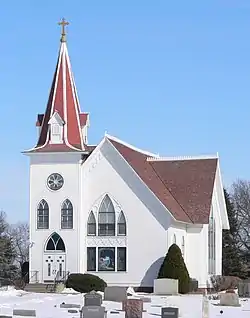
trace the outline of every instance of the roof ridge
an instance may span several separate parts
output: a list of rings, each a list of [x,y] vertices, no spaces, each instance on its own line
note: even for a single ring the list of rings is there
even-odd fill
[[[194,223],[192,219],[189,216],[183,207],[175,197],[166,185],[165,183],[159,175],[151,163],[147,160],[150,165],[159,179],[163,184],[164,186],[171,195],[172,197],[177,203],[179,205],[183,211],[187,216],[189,220],[193,223]]]
[[[206,155],[188,156],[177,156],[161,157],[151,158],[153,157],[147,158],[147,161],[175,161],[192,160],[201,160],[214,159],[218,159],[219,157],[218,153],[216,154]]]
[[[119,143],[122,145],[123,145],[133,150],[148,156],[148,157],[152,157],[157,158],[159,157],[159,154],[155,154],[141,149],[134,146],[126,142],[125,142],[114,136],[110,135],[106,132],[105,133],[105,137],[107,137],[107,138]]]

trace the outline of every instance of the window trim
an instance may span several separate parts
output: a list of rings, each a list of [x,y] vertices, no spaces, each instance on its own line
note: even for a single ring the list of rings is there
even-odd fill
[[[87,223],[87,236],[97,236],[97,225],[96,218],[93,211],[91,210],[88,216]],[[90,234],[89,231],[89,225],[95,225],[95,232],[94,234]],[[94,224],[93,221],[91,224],[89,221],[92,216],[93,216],[94,220]]]
[[[74,230],[74,207],[72,201],[68,198],[67,198],[62,202],[60,212],[60,229],[63,230]],[[64,204],[66,204],[68,200],[70,206],[71,203],[72,213],[72,227],[64,227],[62,226],[63,222],[62,220],[63,214],[63,210],[67,211],[71,210],[69,208],[67,209],[65,208],[64,210]],[[67,215],[67,224],[69,224],[69,215]],[[66,216],[65,214],[64,218]]]
[[[127,222],[123,211],[121,211],[118,218],[117,223],[117,236],[126,236],[127,234]],[[125,233],[120,233],[119,230],[121,225],[124,225],[125,229]],[[124,219],[124,222],[120,222],[121,217],[122,218]]]
[[[50,208],[48,203],[47,200],[43,199],[41,200],[40,200],[36,208],[36,229],[39,230],[48,230],[50,226]],[[38,226],[39,222],[39,208],[40,206],[43,202],[44,200],[44,205],[47,204],[48,218],[47,227],[40,227]],[[43,217],[44,219],[44,215],[40,215]],[[45,210],[43,206],[43,211]],[[43,223],[44,225],[44,220]]]
[[[116,214],[114,205],[109,195],[107,193],[102,200],[98,210],[97,220],[98,224],[97,231],[97,236],[102,237],[112,237],[116,236]],[[114,220],[115,221],[111,223],[105,222],[106,223],[100,222],[100,216],[102,215],[113,215]],[[100,227],[105,225],[106,230],[104,234],[101,234]],[[112,227],[112,235],[111,235],[108,233],[109,229],[109,227]],[[106,202],[107,199],[109,204],[110,205],[105,204]],[[109,208],[111,205],[111,210],[109,210]]]
[[[86,271],[89,273],[113,273],[127,273],[128,271],[128,250],[127,246],[87,246],[86,248],[87,262]],[[102,248],[107,249],[114,248],[115,254],[115,269],[113,270],[99,270],[99,249]],[[95,270],[88,270],[88,248],[95,249],[95,257],[96,263]],[[118,248],[124,248],[125,250],[125,259],[126,257],[125,264],[125,270],[118,270]]]

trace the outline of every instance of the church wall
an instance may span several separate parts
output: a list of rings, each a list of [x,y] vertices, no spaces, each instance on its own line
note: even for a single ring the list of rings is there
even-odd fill
[[[98,247],[107,246],[127,246],[127,272],[93,272],[102,278],[110,285],[153,286],[153,279],[157,277],[158,271],[168,247],[167,234],[166,230],[171,222],[171,218],[168,214],[151,194],[146,187],[142,186],[141,182],[125,161],[118,153],[109,142],[105,142],[100,152],[90,158],[83,169],[83,212],[81,215],[81,225],[82,227],[80,241],[82,242],[81,249],[81,271],[85,272],[87,268],[86,251],[87,246],[94,246]],[[86,227],[88,215],[91,210],[96,213],[105,194],[109,195],[113,202],[115,207],[117,217],[121,209],[124,213],[127,224],[127,237],[86,237]]]
[[[222,271],[222,223],[221,212],[223,208],[223,207],[219,199],[220,184],[219,183],[219,171],[217,168],[214,190],[212,199],[213,211],[216,222],[216,273],[217,275],[221,275]]]
[[[64,269],[75,273],[79,269],[78,250],[78,242],[77,237],[79,229],[78,211],[79,201],[79,160],[78,156],[70,154],[62,155],[41,154],[31,155],[30,162],[30,241],[34,243],[30,250],[30,275],[32,276],[33,271],[39,271],[39,281],[43,281],[43,272],[45,264],[44,259],[44,250],[46,241],[53,232],[57,232],[63,240],[66,248],[66,268]],[[73,229],[61,229],[61,205],[65,199],[69,199],[73,205]],[[39,203],[42,199],[46,200],[49,206],[49,229],[37,229],[37,208]],[[55,172],[60,173],[64,179],[64,184],[62,188],[56,191],[50,190],[47,186],[47,179],[50,174]]]
[[[186,263],[189,273],[190,277],[198,280],[199,284],[199,288],[206,288],[207,284],[208,263],[207,252],[208,239],[207,238],[207,225],[187,225],[187,240]]]

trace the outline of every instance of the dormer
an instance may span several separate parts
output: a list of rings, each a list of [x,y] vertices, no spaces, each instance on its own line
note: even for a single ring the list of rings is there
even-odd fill
[[[63,128],[64,122],[61,117],[57,111],[56,110],[48,122],[50,129],[50,144],[59,144],[63,143]]]

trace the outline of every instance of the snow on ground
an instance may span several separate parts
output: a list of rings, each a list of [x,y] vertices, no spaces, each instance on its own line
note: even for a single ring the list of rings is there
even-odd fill
[[[83,295],[67,289],[62,294],[38,294],[15,290],[14,288],[10,287],[4,289],[0,289],[0,315],[12,315],[13,308],[26,309],[35,309],[38,318],[79,318],[81,314],[70,314],[67,309],[61,309],[60,306],[61,302],[67,303],[71,303],[83,305]],[[147,311],[143,313],[143,318],[152,318],[161,317],[161,306],[167,306],[178,307],[180,311],[180,317],[185,318],[202,318],[202,295],[166,296],[153,296],[147,295],[147,297],[151,297],[151,303],[144,303],[144,309]],[[250,299],[248,300],[241,299],[241,307],[223,307],[212,305],[214,304],[218,304],[218,301],[210,301],[210,318],[220,317],[229,318],[250,318]],[[108,318],[124,318],[125,316],[124,312],[120,312],[117,314],[110,313],[111,310],[121,310],[121,303],[103,301],[103,304],[108,312]],[[219,312],[223,309],[223,313]]]

